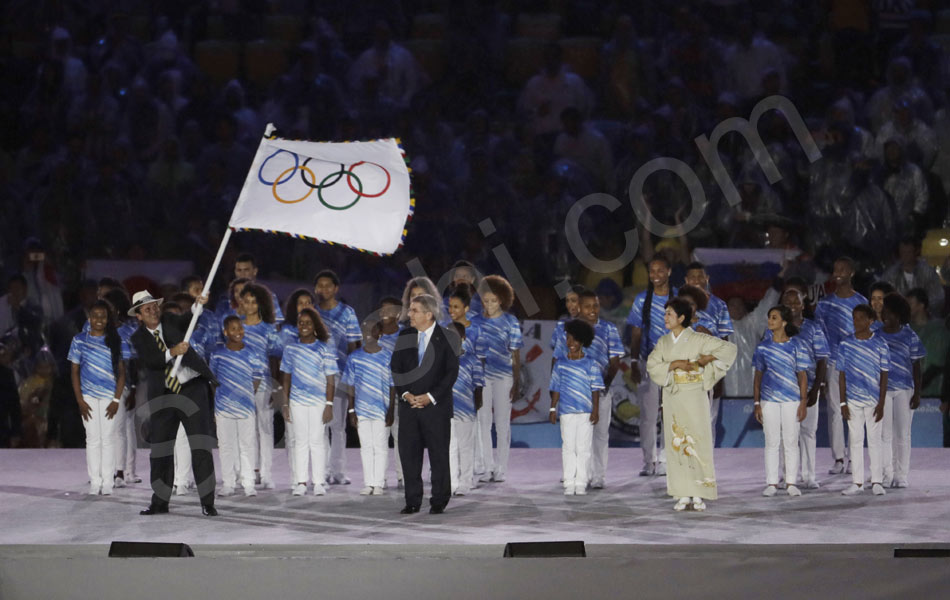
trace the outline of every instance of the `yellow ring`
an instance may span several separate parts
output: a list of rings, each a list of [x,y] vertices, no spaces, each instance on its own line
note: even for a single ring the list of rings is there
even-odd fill
[[[279,203],[292,204],[300,202],[306,199],[313,192],[313,188],[309,188],[305,194],[301,198],[294,200],[285,200],[279,197],[277,190],[277,183],[287,174],[299,169],[308,173],[315,182],[316,179],[314,174],[307,166],[296,166],[288,169],[281,173],[274,181],[272,185],[272,192],[274,197]]]

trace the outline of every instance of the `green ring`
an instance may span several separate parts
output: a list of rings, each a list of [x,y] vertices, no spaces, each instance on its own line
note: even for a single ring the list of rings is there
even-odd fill
[[[363,190],[361,180],[353,173],[347,170],[329,174],[318,185],[318,199],[326,208],[339,211],[348,209],[354,206],[360,199]],[[335,176],[341,176],[345,174],[354,178],[359,186],[359,192],[352,202],[346,205],[341,207],[330,205],[323,199],[322,194],[323,186],[328,179]]]

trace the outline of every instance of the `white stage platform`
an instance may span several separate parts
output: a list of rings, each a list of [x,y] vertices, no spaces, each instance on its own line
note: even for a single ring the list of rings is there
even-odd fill
[[[850,483],[850,475],[820,475],[821,490],[803,490],[803,497],[762,497],[764,470],[762,449],[717,449],[716,464],[721,496],[703,513],[674,513],[663,477],[638,477],[640,449],[611,449],[606,488],[584,496],[566,497],[560,492],[560,451],[551,449],[512,449],[508,481],[484,485],[464,498],[453,498],[444,515],[399,515],[404,502],[401,492],[391,487],[385,496],[360,496],[361,478],[358,450],[348,449],[348,469],[353,485],[330,487],[326,497],[291,497],[285,453],[276,451],[276,477],[283,489],[261,490],[256,498],[217,498],[218,518],[202,517],[196,494],[172,499],[171,514],[149,517],[137,515],[149,502],[147,450],[140,450],[139,471],[146,481],[117,491],[110,497],[88,497],[83,450],[2,450],[0,459],[0,544],[101,545],[115,540],[189,543],[193,545],[342,545],[387,544],[430,546],[502,545],[511,541],[583,540],[589,544],[901,544],[950,543],[950,449],[914,449],[910,488],[888,491],[885,496],[844,497],[838,493]],[[819,449],[819,472],[824,473],[831,462],[827,449]],[[389,483],[396,481],[391,469]]]

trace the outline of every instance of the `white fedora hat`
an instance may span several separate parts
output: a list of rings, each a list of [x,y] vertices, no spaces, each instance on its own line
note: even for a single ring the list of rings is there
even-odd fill
[[[159,303],[159,305],[163,302],[163,298],[155,298],[147,291],[143,290],[135,293],[132,299],[132,306],[128,312],[128,316],[136,316],[138,309],[147,304],[155,302]]]

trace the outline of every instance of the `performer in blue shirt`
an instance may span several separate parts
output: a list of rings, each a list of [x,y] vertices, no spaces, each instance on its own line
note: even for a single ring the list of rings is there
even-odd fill
[[[280,399],[273,395],[277,362],[281,355],[275,316],[271,293],[264,286],[254,283],[246,283],[240,294],[241,308],[244,330],[244,343],[256,354],[260,364],[265,366],[259,374],[260,383],[255,394],[258,452],[255,462],[256,479],[267,489],[275,488],[272,473],[274,438],[274,419],[275,403]]]
[[[881,314],[883,325],[875,334],[879,336],[887,343],[890,360],[882,433],[883,455],[883,485],[899,488],[907,487],[910,463],[911,441],[911,427],[914,411],[919,407],[921,390],[921,362],[926,357],[926,352],[919,338],[909,324],[911,310],[908,301],[896,292],[884,297]]]
[[[293,490],[293,496],[303,496],[307,491],[308,470],[312,475],[314,496],[325,495],[326,467],[326,428],[333,416],[333,400],[338,370],[335,352],[328,344],[331,338],[317,311],[310,308],[305,308],[298,313],[297,324],[300,340],[284,350],[280,368],[285,404],[289,406],[289,414],[295,433],[294,460],[296,485]]]
[[[579,318],[593,328],[595,334],[591,344],[585,351],[585,355],[595,362],[600,370],[605,389],[598,406],[599,410],[598,419],[593,432],[590,471],[590,485],[592,489],[602,489],[604,485],[608,457],[609,433],[612,411],[612,403],[607,393],[620,365],[620,358],[625,354],[619,332],[615,325],[600,318],[600,302],[596,293],[585,289],[579,293]],[[554,352],[554,360],[561,360],[567,356],[566,331],[563,339],[558,338]]]
[[[122,400],[115,416],[116,439],[114,488],[123,488],[128,483],[140,483],[141,479],[136,474],[137,429],[135,425],[135,415],[136,397],[135,388],[138,381],[132,361],[135,357],[129,338],[139,326],[137,320],[128,317],[128,312],[131,307],[131,302],[125,289],[121,285],[107,290],[103,298],[113,306],[116,319],[117,331],[123,343],[128,349],[128,355],[123,354],[124,365],[126,376]]]
[[[600,395],[605,389],[599,365],[590,357],[585,355],[584,348],[589,348],[594,338],[594,330],[587,322],[575,319],[565,324],[567,353],[564,359],[558,360],[554,367],[549,387],[551,394],[550,423],[555,424],[560,417],[562,448],[563,485],[565,495],[585,495],[589,480],[588,467],[591,457],[593,429],[599,418]]]
[[[119,408],[125,384],[125,370],[123,359],[129,357],[128,344],[123,342],[116,329],[112,306],[106,300],[96,300],[89,311],[90,331],[77,334],[72,341],[67,358],[71,365],[71,382],[86,433],[86,462],[90,484],[89,495],[111,495],[114,487],[115,445],[116,439],[114,418]]]
[[[298,341],[297,319],[299,312],[305,308],[313,308],[315,299],[313,294],[309,289],[301,288],[291,293],[287,299],[284,312],[286,317],[279,327],[277,350],[281,359],[285,348]],[[294,462],[294,429],[288,413],[289,407],[283,406],[280,411],[284,424],[284,444],[291,475],[291,489],[295,484],[294,475],[295,471]],[[278,384],[278,392],[281,386]]]
[[[648,263],[649,281],[647,290],[637,295],[626,321],[628,327],[631,353],[633,358],[631,376],[634,384],[638,386],[637,393],[641,407],[639,430],[644,463],[639,475],[646,476],[666,473],[664,446],[662,439],[658,439],[657,426],[660,415],[660,387],[645,376],[646,359],[659,339],[668,332],[664,324],[666,303],[677,294],[670,284],[671,266],[665,257],[657,255]]]
[[[377,309],[379,316],[381,329],[379,339],[379,343],[383,348],[392,352],[394,349],[396,340],[401,330],[399,319],[402,305],[398,298],[392,296],[388,296],[380,299]]]
[[[843,491],[843,495],[854,495],[863,491],[864,475],[864,439],[866,426],[870,464],[872,490],[875,495],[883,495],[882,425],[889,376],[890,360],[887,344],[879,335],[873,333],[870,328],[875,316],[872,308],[866,304],[860,304],[853,309],[853,323],[855,334],[839,342],[836,360],[837,369],[839,373],[840,407],[843,419],[848,421],[852,467],[852,485]]]
[[[449,331],[455,330],[461,341],[462,354],[459,358],[459,369],[457,378],[453,388],[453,416],[451,420],[451,434],[449,450],[451,487],[453,495],[464,496],[477,486],[474,477],[475,436],[477,425],[477,412],[482,404],[482,391],[485,384],[482,363],[475,355],[474,350],[467,337],[466,327],[460,321],[454,321],[450,326]],[[460,316],[465,318],[465,313],[461,311]],[[452,302],[458,299],[453,295]]]
[[[258,389],[266,367],[260,354],[244,343],[245,334],[241,319],[234,314],[225,318],[224,327],[225,345],[212,353],[209,367],[219,383],[214,398],[216,428],[222,475],[222,486],[218,496],[233,496],[238,472],[246,496],[256,496],[254,474],[254,462],[257,456],[257,436],[255,395]]]
[[[520,350],[523,345],[521,326],[517,318],[509,312],[514,300],[514,290],[506,279],[497,275],[489,275],[482,279],[481,292],[484,313],[475,317],[472,321],[478,328],[478,337],[475,343],[475,354],[484,362],[485,382],[482,407],[478,412],[478,434],[481,440],[482,464],[485,471],[479,475],[479,481],[490,481],[501,482],[506,480],[511,438],[511,405],[520,392],[519,387],[521,365]],[[496,428],[497,456],[493,456],[491,430],[492,422]]]
[[[854,261],[846,256],[835,260],[832,277],[836,285],[835,292],[821,300],[818,304],[815,313],[815,319],[821,327],[829,344],[830,354],[828,361],[827,380],[828,401],[826,405],[828,419],[829,441],[835,462],[828,474],[839,474],[846,471],[845,462],[846,452],[843,421],[837,402],[840,392],[838,388],[838,370],[836,366],[837,348],[841,341],[854,334],[852,311],[858,304],[867,304],[867,299],[855,290],[852,281],[855,269]]]
[[[817,405],[821,386],[825,380],[826,361],[830,353],[823,331],[815,321],[804,317],[804,297],[799,287],[787,287],[780,300],[791,312],[791,323],[799,329],[799,333],[795,336],[808,354],[808,369],[806,373],[806,380],[809,392],[805,419],[801,421],[799,428],[799,446],[802,483],[806,489],[817,489],[819,485],[816,480],[815,473],[816,438],[818,423],[819,409]]]
[[[384,494],[386,469],[388,465],[388,444],[395,403],[395,395],[390,367],[392,352],[381,347],[378,341],[381,328],[379,320],[368,320],[362,324],[362,346],[349,354],[342,377],[342,383],[347,386],[348,406],[347,411],[351,425],[357,429],[360,441],[360,452],[363,471],[364,486],[360,495],[380,495]]]
[[[314,279],[314,291],[317,301],[317,309],[331,336],[330,344],[335,349],[338,371],[342,372],[345,367],[347,355],[358,347],[362,338],[359,323],[354,309],[337,298],[340,282],[336,273],[329,269],[318,272]],[[345,473],[346,421],[346,406],[347,398],[339,387],[335,401],[332,420],[330,424],[330,446],[328,458],[328,483],[333,484],[349,484],[350,480]]]
[[[757,420],[762,423],[765,436],[765,460],[767,485],[762,495],[770,497],[776,494],[779,475],[779,443],[783,446],[785,461],[787,491],[790,496],[800,496],[801,492],[796,486],[799,467],[799,423],[806,417],[808,396],[807,371],[810,366],[809,353],[802,340],[797,339],[798,329],[792,322],[792,311],[787,307],[780,305],[770,309],[768,315],[768,328],[770,335],[758,345],[753,356],[755,371],[753,388],[754,392],[754,413]]]

